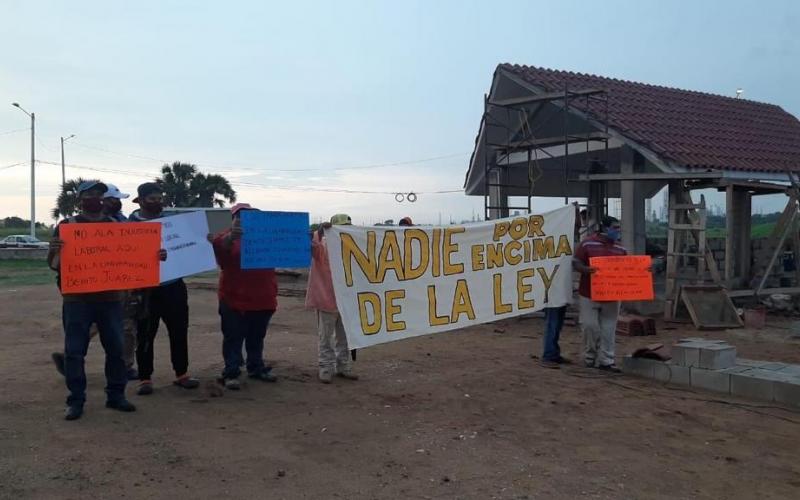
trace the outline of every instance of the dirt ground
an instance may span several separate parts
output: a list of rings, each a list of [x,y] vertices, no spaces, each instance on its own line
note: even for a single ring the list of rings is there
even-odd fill
[[[692,392],[626,376],[610,376],[579,367],[556,370],[541,369],[529,355],[540,351],[543,322],[538,319],[517,320],[360,350],[356,369],[362,378],[357,383],[338,379],[329,387],[316,382],[316,338],[314,318],[296,297],[283,297],[268,334],[267,355],[281,379],[276,385],[250,381],[240,392],[212,398],[206,386],[191,392],[171,386],[167,336],[160,332],[156,348],[156,393],[148,398],[129,395],[140,411],[125,415],[103,408],[103,355],[99,343],[93,343],[88,359],[89,397],[84,418],[73,423],[62,420],[65,386],[51,365],[50,352],[61,349],[60,298],[52,284],[0,290],[0,476],[0,498],[479,498],[614,498],[713,499],[800,498],[800,412],[701,392]],[[789,339],[785,321],[765,330],[700,333],[685,328],[661,329],[657,338],[618,338],[618,356],[647,343],[697,335],[730,340],[745,357],[800,363],[800,341]],[[193,372],[207,382],[221,369],[220,337],[214,290],[191,288],[190,354]],[[561,344],[570,358],[578,359],[579,337],[574,324],[566,326]]]

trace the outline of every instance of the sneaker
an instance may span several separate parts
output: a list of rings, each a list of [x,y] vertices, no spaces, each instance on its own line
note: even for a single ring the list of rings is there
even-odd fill
[[[224,380],[224,386],[226,389],[233,390],[240,390],[241,386],[240,382],[238,378],[229,378]]]
[[[571,365],[572,363],[573,362],[569,359],[562,356],[559,356],[559,358],[557,362],[558,364]]]
[[[266,382],[275,382],[279,379],[271,371],[263,370],[258,372],[248,374],[249,378],[260,380]]]
[[[330,384],[332,381],[332,374],[330,370],[320,370],[319,373],[318,377],[320,381],[324,384]]]
[[[349,370],[344,370],[346,371],[337,371],[336,376],[342,378],[349,380],[353,380],[354,381],[359,379],[358,375],[357,375],[353,373]]]
[[[544,368],[553,369],[560,369],[560,365],[558,361],[546,360],[543,359],[539,361],[540,366]]]
[[[620,369],[615,365],[613,364],[609,364],[611,365],[602,365],[598,366],[599,370],[608,372],[613,373],[622,373],[622,370]]]
[[[192,377],[186,374],[173,381],[174,385],[181,387],[185,389],[193,389],[198,388],[200,384],[198,379]]]
[[[139,376],[138,375],[138,371],[134,368],[129,368],[126,373],[126,374],[128,381],[133,381],[138,380]]]
[[[83,405],[68,405],[65,411],[64,418],[69,421],[74,420],[81,418],[83,411]]]
[[[132,412],[136,411],[136,407],[126,399],[120,400],[110,400],[105,403],[106,408],[113,409],[123,412]]]
[[[151,395],[154,391],[152,382],[149,380],[141,381],[137,390],[137,395]]]
[[[63,376],[65,376],[65,358],[63,352],[53,352],[51,355],[52,360],[58,373]]]

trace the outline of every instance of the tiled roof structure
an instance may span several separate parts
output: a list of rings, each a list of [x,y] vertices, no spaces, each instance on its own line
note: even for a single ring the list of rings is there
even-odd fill
[[[584,74],[517,65],[503,64],[498,67],[547,92],[563,91],[566,85],[569,90],[605,89],[608,97],[608,125],[630,139],[648,148],[662,157],[681,166],[697,168],[773,172],[800,171],[800,121],[778,106],[741,99]],[[589,113],[601,117],[599,104],[590,104]],[[579,98],[571,102],[574,107],[585,110],[585,101]]]

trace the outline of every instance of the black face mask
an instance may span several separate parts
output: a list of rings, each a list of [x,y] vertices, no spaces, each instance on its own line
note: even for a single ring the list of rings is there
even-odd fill
[[[140,205],[148,212],[156,214],[160,214],[163,209],[163,203],[159,201],[160,202],[144,202]]]
[[[86,198],[81,200],[81,208],[83,212],[95,214],[101,212],[103,207],[102,204],[102,200],[98,198]]]
[[[104,208],[107,213],[111,215],[118,213],[121,209],[121,203],[119,200],[112,198],[105,198],[104,201]]]

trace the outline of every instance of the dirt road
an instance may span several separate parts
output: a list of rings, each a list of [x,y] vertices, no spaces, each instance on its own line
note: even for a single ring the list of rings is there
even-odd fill
[[[800,498],[800,413],[706,393],[684,391],[625,376],[610,377],[578,366],[563,370],[541,369],[529,355],[539,352],[543,322],[535,319],[506,322],[361,350],[356,367],[362,379],[357,382],[338,380],[330,387],[315,381],[316,339],[313,315],[303,310],[301,298],[283,298],[268,335],[268,356],[281,380],[275,384],[250,382],[239,392],[211,398],[204,388],[192,392],[171,387],[167,337],[160,332],[156,348],[156,393],[149,397],[130,396],[140,409],[130,416],[103,408],[102,349],[94,342],[88,359],[89,397],[84,418],[74,423],[62,420],[65,386],[50,364],[50,353],[61,348],[60,299],[52,285],[0,291],[0,487],[0,498],[477,498],[614,498],[712,499],[725,498]],[[207,381],[222,368],[215,293],[211,290],[191,289],[190,344],[192,371]],[[744,357],[800,362],[800,342],[785,340],[785,330],[773,329],[759,333],[740,331],[705,335],[732,341]],[[577,359],[579,339],[575,326],[567,326],[562,344],[570,358]],[[654,339],[650,338],[619,339],[618,356]],[[660,332],[659,341],[699,334],[679,329]]]

